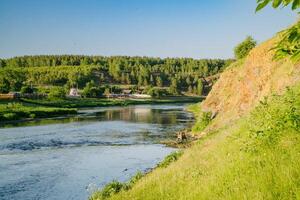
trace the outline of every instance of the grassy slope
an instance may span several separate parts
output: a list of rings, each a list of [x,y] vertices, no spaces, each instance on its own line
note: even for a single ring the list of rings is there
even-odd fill
[[[186,150],[181,158],[166,168],[158,168],[137,182],[132,189],[124,190],[114,195],[109,199],[139,199],[143,200],[152,199],[253,199],[300,199],[300,88],[299,84],[300,64],[295,65],[288,60],[273,61],[274,52],[270,50],[279,37],[276,36],[251,51],[248,57],[235,63],[223,73],[204,102],[200,106],[190,107],[196,113],[198,128],[201,128],[202,114],[206,112],[217,113],[217,116],[204,131],[198,131],[204,137]],[[264,102],[264,98],[274,93],[283,94],[287,86],[292,86],[299,85],[293,89],[294,93],[287,92],[282,96],[272,97],[272,101]],[[101,199],[100,193],[95,193],[92,199]]]
[[[173,163],[166,168],[158,168],[137,182],[131,190],[124,191],[112,196],[111,199],[139,199],[143,200],[152,199],[232,199],[300,199],[300,87],[296,87],[293,92],[280,97],[273,97],[272,101],[262,104],[252,112],[252,114],[241,119],[235,123],[223,128],[199,141],[190,148],[185,150],[184,154],[178,161]],[[101,199],[100,197],[94,196],[94,199]],[[268,120],[270,124],[266,123]]]

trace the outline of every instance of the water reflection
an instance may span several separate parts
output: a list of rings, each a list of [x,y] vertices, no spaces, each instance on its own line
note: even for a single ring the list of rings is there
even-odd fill
[[[79,110],[79,114],[74,116],[67,116],[52,118],[38,119],[30,121],[24,121],[4,123],[0,123],[0,127],[7,128],[13,127],[28,126],[32,126],[52,124],[63,123],[77,122],[90,121],[123,121],[139,123],[169,124],[175,124],[179,121],[193,121],[193,115],[184,111],[182,108],[182,104],[175,105],[143,105],[123,107],[100,108],[86,109]]]

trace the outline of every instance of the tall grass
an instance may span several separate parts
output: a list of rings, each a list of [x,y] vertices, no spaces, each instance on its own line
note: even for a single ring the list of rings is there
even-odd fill
[[[213,135],[207,136],[190,148],[185,150],[185,153],[174,163],[164,168],[158,168],[140,180],[130,190],[123,190],[116,194],[109,197],[109,199],[139,199],[143,200],[152,199],[193,199],[197,200],[202,199],[292,199],[300,199],[300,129],[299,125],[300,113],[300,87],[298,86],[287,91],[284,95],[280,95],[273,96],[261,102],[259,106],[248,116],[224,128]]]

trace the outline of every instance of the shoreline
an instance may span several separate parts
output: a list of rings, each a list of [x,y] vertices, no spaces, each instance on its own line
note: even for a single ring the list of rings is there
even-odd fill
[[[142,100],[131,100],[129,101],[117,99],[103,101],[103,99],[88,99],[88,103],[96,103],[93,105],[89,104],[78,104],[80,103],[86,103],[83,98],[82,102],[78,101],[78,98],[75,102],[76,104],[72,104],[72,100],[69,99],[65,100],[58,100],[61,101],[67,101],[68,104],[65,108],[65,104],[61,104],[61,106],[52,106],[47,103],[51,102],[38,102],[34,100],[21,99],[20,101],[10,103],[22,103],[22,106],[27,110],[23,112],[28,116],[30,115],[30,112],[35,112],[35,108],[42,109],[54,109],[53,112],[53,116],[51,111],[47,111],[47,116],[44,115],[31,117],[21,117],[16,114],[20,114],[20,110],[13,110],[13,108],[11,112],[0,113],[3,115],[7,113],[15,113],[16,116],[21,118],[11,120],[1,119],[0,123],[0,127],[2,125],[18,123],[22,122],[26,122],[37,121],[45,119],[57,119],[62,118],[62,119],[74,116],[80,115],[79,110],[87,108],[99,108],[116,107],[120,106],[125,107],[125,106],[144,105],[156,105],[163,104],[186,103],[195,103],[203,100],[203,97],[179,97],[175,98],[152,99]],[[63,112],[60,114],[57,113],[57,110]],[[107,102],[111,104],[102,104]],[[73,113],[69,113],[70,110]],[[68,111],[66,113],[63,111]]]
[[[99,188],[95,191],[89,196],[88,200],[98,200],[100,196],[107,195],[109,195],[105,197],[108,198],[123,191],[127,191],[131,190],[135,183],[141,179],[143,179],[148,175],[152,173],[160,168],[164,168],[168,167],[171,163],[175,162],[180,157],[184,154],[184,150],[190,148],[194,143],[195,142],[199,140],[199,138],[195,137],[190,128],[185,128],[183,131],[175,132],[176,135],[181,132],[185,132],[187,137],[187,139],[180,142],[177,140],[160,141],[160,145],[161,144],[167,147],[174,148],[175,150],[164,158],[164,159],[157,163],[154,167],[150,168],[147,170],[142,172],[138,171],[127,181],[125,182],[119,182],[115,180],[109,183],[108,183],[101,188]],[[184,109],[195,115],[195,119],[197,118],[196,114],[197,114],[196,110],[191,109],[187,107]],[[120,189],[116,192],[114,187],[116,183]],[[110,190],[111,191],[107,193],[106,195],[106,190]],[[194,106],[198,104],[196,103],[191,105]],[[194,126],[196,122],[196,120],[193,125]]]

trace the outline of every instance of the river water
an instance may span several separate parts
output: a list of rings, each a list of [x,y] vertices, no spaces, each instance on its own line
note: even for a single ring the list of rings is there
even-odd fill
[[[36,121],[2,125],[0,129],[0,200],[20,199],[25,200],[41,199],[50,200],[70,199],[78,200],[87,199],[91,192],[113,180],[126,181],[138,171],[146,171],[152,168],[167,155],[175,150],[159,144],[160,141],[174,138],[174,133],[192,125],[193,116],[184,110],[185,104],[177,104],[175,105],[142,105],[125,107],[99,108],[81,110],[79,115],[68,117],[40,120]]]

